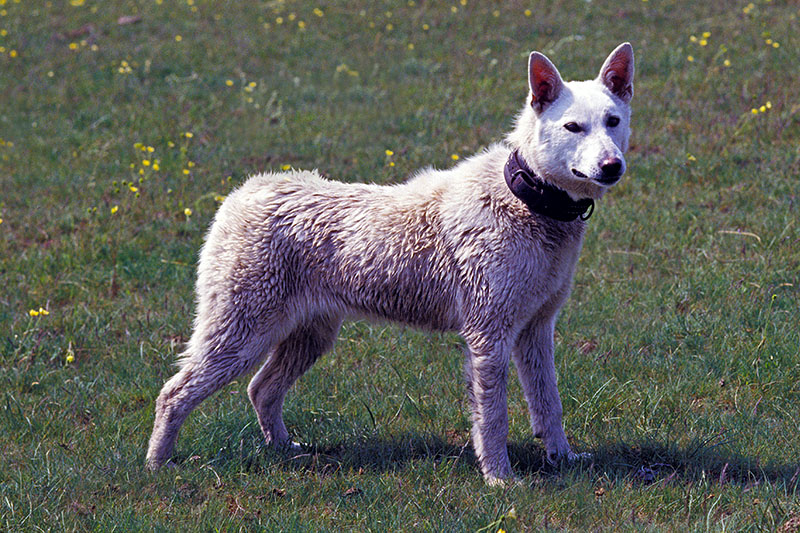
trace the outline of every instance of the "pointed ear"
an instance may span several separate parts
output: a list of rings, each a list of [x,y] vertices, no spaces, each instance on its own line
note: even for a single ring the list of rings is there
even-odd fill
[[[632,99],[633,93],[634,59],[632,46],[626,42],[617,47],[605,60],[597,80],[607,87],[610,91],[624,102],[627,103]]]
[[[546,56],[538,52],[531,52],[529,59],[529,85],[532,97],[531,104],[537,114],[542,112],[546,107],[557,99],[560,94],[563,87],[563,81],[557,69]]]

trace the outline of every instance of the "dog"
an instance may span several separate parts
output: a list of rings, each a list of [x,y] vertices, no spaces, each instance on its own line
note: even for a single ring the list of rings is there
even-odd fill
[[[634,68],[633,48],[624,42],[609,55],[595,80],[566,83],[547,56],[532,51],[528,63],[529,95],[512,132],[501,142],[447,170],[425,170],[399,185],[349,184],[324,179],[312,171],[257,174],[228,196],[220,207],[200,253],[196,286],[197,308],[192,335],[179,361],[180,370],[164,385],[156,401],[154,425],[145,464],[155,470],[170,458],[179,429],[189,414],[199,403],[235,378],[261,365],[248,385],[248,393],[267,444],[295,448],[282,418],[283,399],[291,385],[331,348],[345,316],[394,321],[433,330],[460,332],[466,344],[465,371],[472,414],[472,443],[483,477],[492,485],[514,478],[507,450],[508,423],[506,386],[509,363],[513,359],[526,398],[533,434],[543,440],[548,461],[576,460],[565,435],[554,361],[554,327],[558,313],[569,294],[586,224],[596,201],[625,174]]]

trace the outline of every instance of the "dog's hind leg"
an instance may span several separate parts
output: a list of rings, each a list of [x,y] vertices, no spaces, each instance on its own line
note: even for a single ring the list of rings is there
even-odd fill
[[[248,387],[248,394],[257,415],[259,423],[267,443],[279,446],[293,446],[282,417],[282,411],[285,395],[294,382],[308,370],[318,358],[332,347],[341,324],[341,318],[337,316],[315,316],[297,328],[270,353],[268,359],[252,379]]]
[[[263,339],[252,338],[239,349],[217,350],[212,353],[196,356],[189,356],[178,373],[165,383],[156,401],[154,428],[149,443],[146,459],[146,466],[152,470],[156,470],[166,462],[171,455],[180,428],[190,413],[197,405],[241,374],[246,372],[263,359],[266,344]]]
[[[560,459],[572,460],[576,457],[570,449],[562,424],[562,405],[557,386],[557,380],[554,362],[554,336],[555,315],[553,317],[532,322],[521,334],[513,354],[513,358],[528,406],[531,425],[535,436],[542,438],[546,449],[548,461],[552,463]]]

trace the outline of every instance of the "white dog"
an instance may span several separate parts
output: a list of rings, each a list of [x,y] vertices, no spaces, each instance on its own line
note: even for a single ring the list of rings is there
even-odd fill
[[[552,63],[540,52],[529,57],[529,97],[508,139],[446,171],[425,170],[404,184],[389,186],[341,183],[322,179],[315,171],[256,175],[228,197],[217,214],[200,255],[197,284],[197,311],[193,333],[180,362],[180,370],[164,386],[156,402],[155,422],[147,454],[147,467],[156,469],[169,459],[181,424],[200,402],[238,376],[263,364],[249,383],[248,392],[267,443],[294,447],[281,416],[286,391],[334,342],[344,316],[391,320],[436,330],[459,331],[467,343],[466,372],[472,411],[474,449],[485,479],[491,484],[513,477],[507,451],[508,428],[506,390],[508,363],[513,359],[527,400],[533,433],[543,439],[549,461],[575,458],[562,427],[562,411],[554,364],[554,326],[558,312],[568,296],[588,217],[597,199],[626,171],[623,155],[628,146],[634,64],[631,44],[623,43],[608,56],[596,80],[565,83]]]

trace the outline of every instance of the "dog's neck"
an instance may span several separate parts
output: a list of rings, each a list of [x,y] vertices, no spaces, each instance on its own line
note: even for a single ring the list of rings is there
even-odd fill
[[[504,167],[505,181],[511,192],[533,212],[563,222],[573,221],[579,217],[583,220],[587,220],[592,214],[594,207],[594,201],[590,198],[578,200],[573,200],[567,192],[539,178],[527,164],[517,150],[513,150],[510,155]]]

